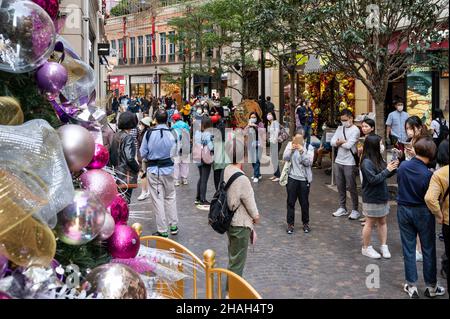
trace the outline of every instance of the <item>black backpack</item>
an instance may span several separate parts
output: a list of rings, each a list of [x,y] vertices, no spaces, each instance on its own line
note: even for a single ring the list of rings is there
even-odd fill
[[[234,214],[239,207],[239,206],[234,210],[230,210],[227,201],[227,191],[234,181],[241,176],[245,175],[239,171],[231,176],[226,184],[222,181],[219,186],[219,188],[215,194],[212,201],[211,200],[210,210],[208,215],[209,223],[214,230],[219,233],[223,234],[228,231]]]
[[[440,118],[439,121],[437,121],[439,124],[440,125],[438,139],[440,142],[444,140],[448,137],[449,133],[449,129],[446,124],[447,124],[445,120],[442,123],[442,121]]]

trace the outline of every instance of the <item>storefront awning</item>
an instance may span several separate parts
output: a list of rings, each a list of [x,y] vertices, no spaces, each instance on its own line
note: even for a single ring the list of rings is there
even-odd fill
[[[404,40],[400,41],[400,45],[398,45],[398,39],[399,35],[395,35],[391,40],[388,45],[389,52],[392,54],[397,53],[405,53],[405,52],[408,47],[408,42]],[[444,41],[440,42],[432,42],[428,50],[448,50],[449,48],[449,39],[445,39]]]

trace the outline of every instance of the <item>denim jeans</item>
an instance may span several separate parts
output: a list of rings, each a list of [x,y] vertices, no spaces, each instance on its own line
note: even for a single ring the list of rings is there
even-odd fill
[[[401,238],[404,261],[405,275],[406,282],[411,285],[416,285],[418,278],[416,263],[416,236],[419,235],[422,251],[423,259],[423,275],[426,286],[435,286],[437,282],[436,249],[435,218],[426,206],[415,207],[411,206],[398,205],[397,215]]]
[[[255,162],[257,163],[252,163],[252,165],[254,172],[254,178],[259,178],[261,176],[260,169],[260,163],[259,159]]]

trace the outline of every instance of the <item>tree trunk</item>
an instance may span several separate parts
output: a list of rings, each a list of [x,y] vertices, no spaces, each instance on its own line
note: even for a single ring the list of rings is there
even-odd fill
[[[375,119],[376,125],[376,133],[381,137],[383,142],[384,142],[386,138],[385,121],[385,110],[384,97],[376,97],[375,99],[374,97],[375,107],[375,111],[376,115]]]
[[[246,69],[245,56],[245,48],[243,43],[241,40],[240,47],[240,51],[241,67],[241,71],[243,84],[242,91],[242,98],[243,100],[248,98],[248,82]]]

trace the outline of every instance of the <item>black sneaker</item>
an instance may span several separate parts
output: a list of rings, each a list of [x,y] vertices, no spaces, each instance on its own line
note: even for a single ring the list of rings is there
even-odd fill
[[[444,237],[442,232],[440,232],[438,236],[438,237],[440,241],[444,241]]]
[[[304,233],[308,233],[312,230],[311,229],[309,225],[310,224],[305,224],[304,223],[303,228]]]
[[[287,233],[289,234],[293,234],[294,230],[294,225],[288,225],[287,229]]]
[[[201,202],[200,199],[196,199],[194,203],[194,205],[197,205],[195,206],[200,205]]]
[[[161,232],[156,232],[151,235],[153,236],[157,236],[165,238],[168,238],[169,236],[167,232],[159,233]]]
[[[436,287],[427,287],[424,293],[425,296],[429,298],[433,298],[437,296],[441,296],[445,295],[445,288],[442,287],[438,285],[434,286]]]
[[[171,225],[170,230],[171,235],[177,235],[178,233],[178,227],[176,226],[172,226]]]
[[[418,299],[419,297],[418,291],[416,286],[410,286],[407,284],[404,285],[404,290],[410,297],[410,298],[414,299]]]

